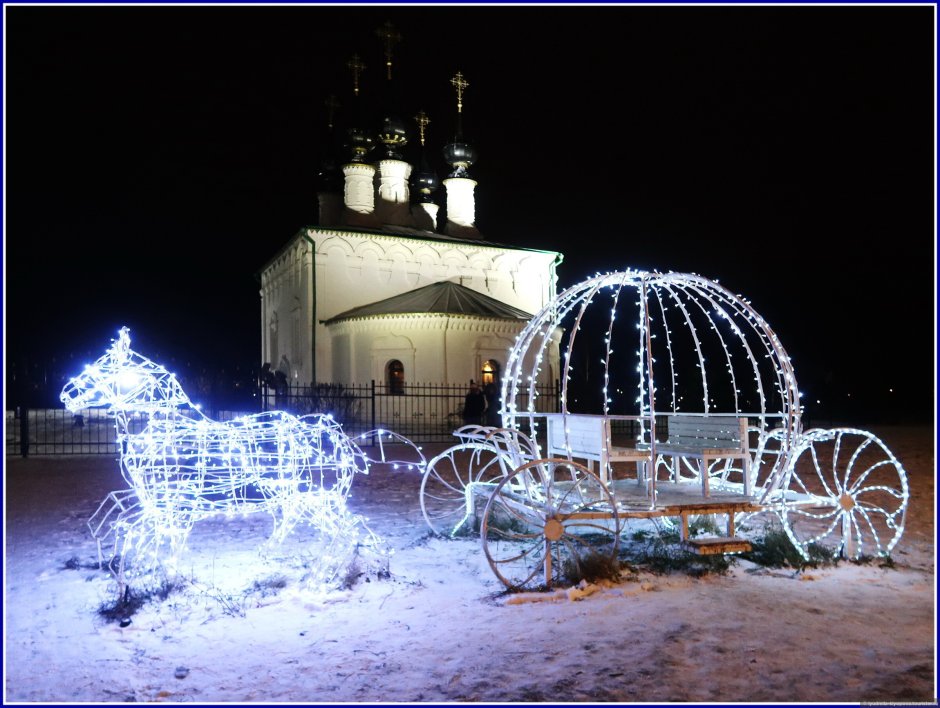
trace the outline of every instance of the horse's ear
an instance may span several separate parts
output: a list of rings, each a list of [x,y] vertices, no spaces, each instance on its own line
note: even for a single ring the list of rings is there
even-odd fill
[[[125,326],[119,332],[119,339],[114,341],[111,348],[112,355],[120,359],[126,358],[128,353],[130,350],[130,343],[129,328]]]

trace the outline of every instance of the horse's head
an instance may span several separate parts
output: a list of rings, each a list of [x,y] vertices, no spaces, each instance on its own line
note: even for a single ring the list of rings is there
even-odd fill
[[[105,355],[87,367],[80,375],[71,379],[60,394],[60,398],[70,412],[77,412],[86,408],[105,407],[116,410],[132,411],[146,411],[192,405],[174,376],[163,367],[130,350],[129,328],[123,327]]]

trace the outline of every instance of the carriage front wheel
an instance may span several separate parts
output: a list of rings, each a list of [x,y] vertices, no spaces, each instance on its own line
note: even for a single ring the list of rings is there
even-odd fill
[[[526,463],[502,479],[494,490],[485,507],[481,529],[485,555],[494,573],[511,590],[547,588],[560,583],[574,584],[581,580],[614,575],[619,571],[618,562],[620,523],[614,498],[599,478],[580,464],[568,460],[550,459]]]
[[[475,506],[478,496],[481,507],[497,481],[510,471],[513,466],[507,455],[487,443],[469,442],[449,448],[432,459],[427,465],[420,491],[420,503],[424,518],[433,532],[442,536],[452,536],[469,531],[474,531]]]
[[[903,534],[909,492],[906,471],[884,443],[870,432],[849,428],[839,428],[828,430],[812,430],[805,433],[788,469],[781,515],[786,533],[805,559],[809,559],[812,551],[855,559],[865,556],[887,556]]]

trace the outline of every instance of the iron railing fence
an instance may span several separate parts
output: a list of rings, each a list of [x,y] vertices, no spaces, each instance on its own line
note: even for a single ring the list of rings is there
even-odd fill
[[[366,384],[318,384],[289,386],[279,392],[262,385],[256,400],[260,401],[260,410],[282,410],[299,415],[330,412],[351,437],[378,428],[391,430],[418,443],[453,441],[452,431],[464,424],[463,409],[466,387],[458,384],[404,384],[394,390],[382,383],[370,382]],[[5,413],[5,455],[118,455],[114,419],[105,410],[89,409],[76,416],[65,409],[17,407]],[[538,409],[545,412],[558,411],[559,392],[556,385],[538,388]],[[257,411],[216,410],[210,407],[203,409],[212,420],[223,421]],[[131,431],[144,428],[145,418],[133,420]],[[523,398],[516,403],[524,407],[528,402]]]
[[[76,416],[64,409],[35,409],[17,408],[5,411],[5,454],[26,456],[59,455],[115,455],[119,453],[114,419],[107,411],[99,409],[89,409]],[[130,420],[130,432],[141,432],[146,425],[146,418],[141,415]],[[215,420],[230,420],[245,413],[230,411],[220,411],[214,416]]]
[[[263,409],[284,410],[300,415],[315,413],[331,413],[343,426],[348,435],[354,435],[380,428],[390,430],[416,442],[445,442],[453,439],[452,432],[466,423],[463,416],[464,402],[467,386],[460,384],[405,383],[393,387],[381,382],[372,381],[366,384],[320,384],[289,386],[279,391],[265,387],[261,397]],[[559,404],[559,389],[557,384],[536,387],[537,409],[544,412],[557,412]],[[528,407],[528,392],[516,397],[518,408]],[[498,417],[493,422],[500,424]],[[488,422],[484,418],[477,422]]]

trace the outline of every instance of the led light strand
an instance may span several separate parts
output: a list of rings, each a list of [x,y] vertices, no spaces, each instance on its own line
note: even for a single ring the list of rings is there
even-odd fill
[[[330,537],[334,554],[341,543],[356,544],[362,534],[373,543],[379,541],[361,518],[346,511],[346,501],[355,473],[368,473],[369,459],[329,415],[294,416],[278,411],[253,414],[222,423],[209,420],[192,403],[172,373],[130,349],[129,331],[125,326],[106,354],[66,384],[60,397],[71,413],[91,407],[105,407],[114,415],[122,473],[131,489],[108,495],[88,523],[101,551],[102,543],[113,536],[115,553],[121,555],[121,576],[128,551],[135,551],[141,573],[161,562],[173,566],[186,545],[186,538],[196,520],[222,514],[228,517],[251,512],[268,512],[274,521],[270,543],[280,543],[298,523],[305,522]],[[138,414],[144,415],[147,423],[141,432],[130,432],[130,422]],[[336,558],[328,553],[323,557],[324,569]]]

